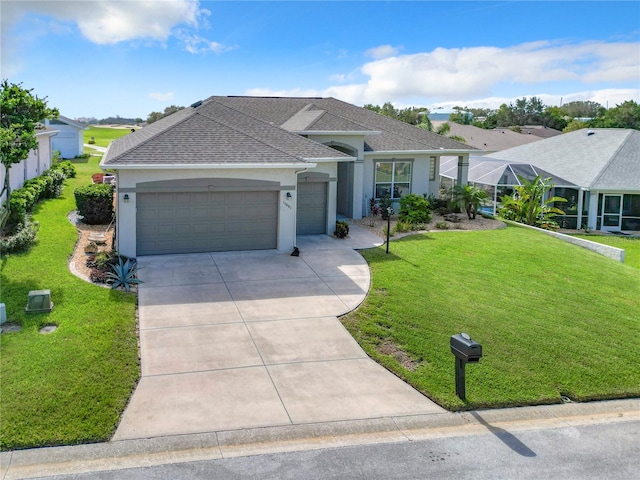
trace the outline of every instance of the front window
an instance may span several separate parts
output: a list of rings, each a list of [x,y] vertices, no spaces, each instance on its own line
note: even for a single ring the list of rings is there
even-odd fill
[[[376,198],[383,198],[387,196],[393,199],[398,199],[410,193],[411,171],[412,162],[400,162],[392,161],[390,162],[377,162],[375,168],[375,192]]]

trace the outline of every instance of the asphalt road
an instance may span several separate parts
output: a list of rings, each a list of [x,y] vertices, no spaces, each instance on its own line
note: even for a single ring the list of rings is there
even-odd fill
[[[496,427],[488,426],[486,434],[432,439],[419,441],[338,448],[164,465],[152,467],[41,478],[64,480],[204,479],[211,480],[262,479],[317,479],[328,480],[368,479],[546,479],[579,480],[590,479],[640,479],[640,421],[631,421],[571,427],[543,428],[512,433]]]

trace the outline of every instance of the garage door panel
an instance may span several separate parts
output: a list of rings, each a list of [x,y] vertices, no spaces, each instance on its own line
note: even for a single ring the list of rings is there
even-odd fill
[[[277,247],[278,192],[273,191],[260,192],[191,192],[169,193],[140,193],[137,197],[137,254],[142,255],[171,253],[191,253],[213,251],[264,249],[273,249]]]
[[[303,235],[310,234],[322,234],[326,233],[327,205],[327,183],[319,182],[311,182],[309,183],[299,183],[297,187],[297,234]]]

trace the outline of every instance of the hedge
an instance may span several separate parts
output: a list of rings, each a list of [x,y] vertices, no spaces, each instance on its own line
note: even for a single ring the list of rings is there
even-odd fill
[[[109,184],[91,184],[89,185],[77,188],[74,192],[77,210],[79,215],[83,217],[83,222],[90,225],[110,224],[114,214],[113,201],[113,186]]]

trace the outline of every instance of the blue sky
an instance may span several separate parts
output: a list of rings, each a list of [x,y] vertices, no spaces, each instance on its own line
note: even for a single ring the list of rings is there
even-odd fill
[[[212,95],[263,95],[332,96],[359,105],[389,101],[400,107],[415,105],[431,108],[457,106],[496,108],[517,98],[539,96],[547,106],[575,100],[591,100],[610,107],[629,99],[640,102],[640,1],[536,1],[464,1],[250,2],[218,2],[183,0],[2,1],[1,77],[32,90],[67,117],[142,117],[173,104],[184,106]]]

